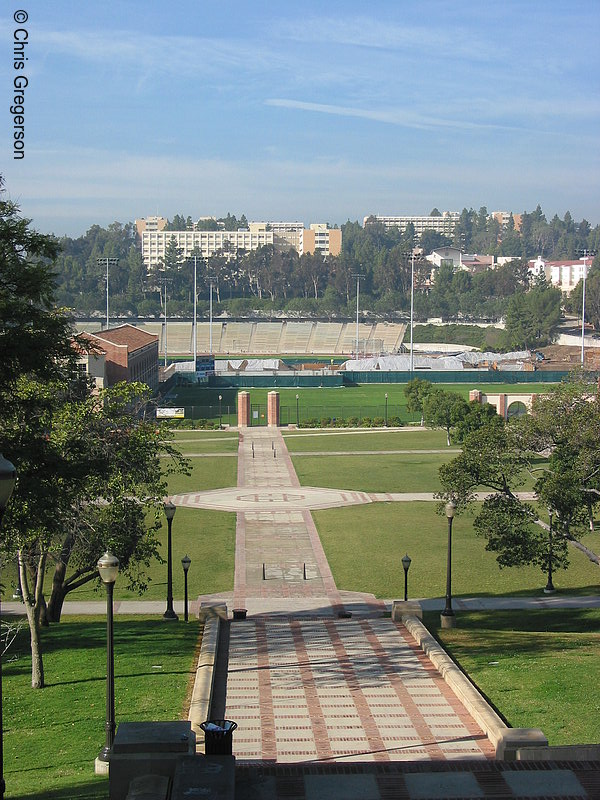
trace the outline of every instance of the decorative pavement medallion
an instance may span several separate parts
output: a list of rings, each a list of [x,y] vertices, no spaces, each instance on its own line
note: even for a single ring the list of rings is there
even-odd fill
[[[370,503],[372,499],[369,493],[326,488],[304,487],[299,488],[293,487],[270,490],[262,488],[246,487],[233,487],[194,493],[176,494],[171,498],[176,506],[243,512],[255,511],[259,509],[271,511],[290,510],[309,510]]]

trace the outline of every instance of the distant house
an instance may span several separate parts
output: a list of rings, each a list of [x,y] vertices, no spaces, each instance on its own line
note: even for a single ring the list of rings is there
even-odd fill
[[[537,259],[533,259],[528,262],[528,269],[530,274],[534,279],[543,274],[548,282],[553,286],[568,294],[572,291],[583,277],[585,266],[583,260],[546,261],[539,255]],[[587,267],[589,271],[590,264],[588,262]]]
[[[95,352],[83,355],[80,360],[90,375],[95,378],[98,388],[109,387],[121,381],[132,382],[141,382],[147,384],[153,392],[158,389],[159,371],[159,353],[158,336],[146,332],[129,324],[125,324],[95,333],[84,332],[83,335],[93,343]]]

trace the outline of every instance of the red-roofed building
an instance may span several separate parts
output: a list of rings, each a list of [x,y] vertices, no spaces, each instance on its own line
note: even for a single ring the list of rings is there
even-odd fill
[[[125,324],[95,333],[84,333],[84,335],[94,343],[96,349],[104,354],[104,378],[103,385],[109,387],[121,381],[134,382],[141,382],[147,384],[154,393],[158,388],[159,362],[159,352],[158,337],[129,324]]]
[[[530,274],[534,278],[542,274],[545,275],[547,281],[553,286],[568,294],[575,288],[579,281],[583,279],[584,269],[586,269],[586,278],[591,264],[591,259],[588,258],[585,266],[583,259],[575,260],[547,261],[540,256],[536,259],[529,260],[528,267]]]

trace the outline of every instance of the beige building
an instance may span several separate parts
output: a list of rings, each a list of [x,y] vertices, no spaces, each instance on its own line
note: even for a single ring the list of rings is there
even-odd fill
[[[325,256],[336,256],[341,253],[342,235],[341,229],[331,229],[324,223],[313,223],[308,230],[303,231],[302,247],[299,254],[319,252]]]
[[[165,217],[154,216],[140,219],[136,219],[135,224],[138,237],[141,239],[142,235],[145,231],[162,231],[165,227],[168,221]]]

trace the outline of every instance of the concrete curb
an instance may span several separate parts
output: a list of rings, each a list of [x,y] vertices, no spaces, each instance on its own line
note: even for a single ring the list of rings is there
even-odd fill
[[[196,674],[188,716],[192,729],[196,735],[196,753],[204,753],[204,733],[200,727],[210,716],[220,630],[222,607],[203,608],[201,612],[205,619],[201,648],[196,670]]]
[[[502,760],[516,760],[519,752],[530,747],[538,749],[548,747],[548,741],[540,729],[510,728],[491,707],[478,690],[465,675],[416,616],[406,615],[402,620],[407,629],[441,675],[488,737],[496,749],[496,758]]]

